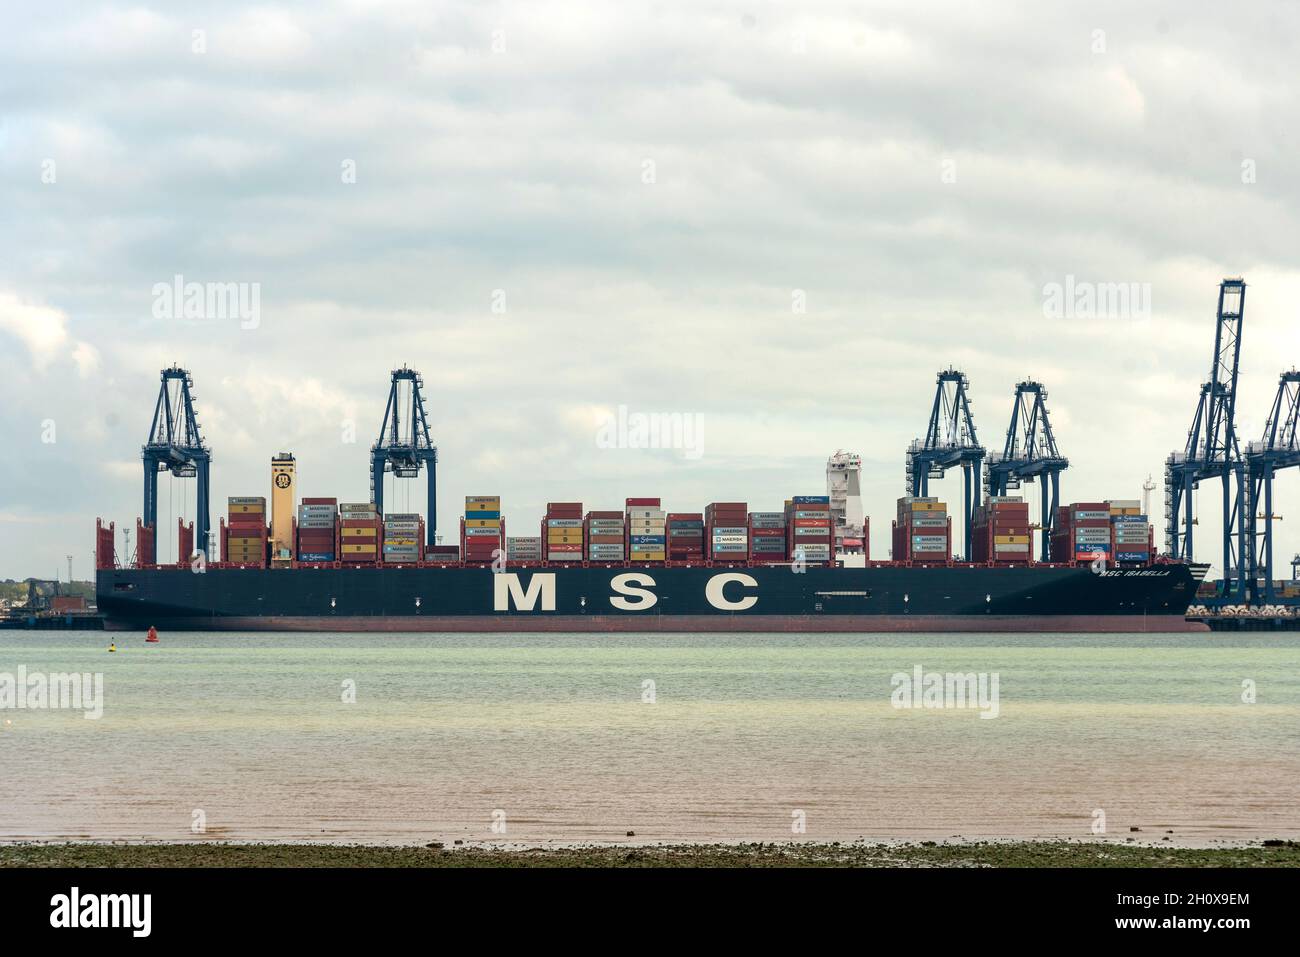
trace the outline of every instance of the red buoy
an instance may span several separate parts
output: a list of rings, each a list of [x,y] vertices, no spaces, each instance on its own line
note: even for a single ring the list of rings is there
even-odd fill
[[[157,643],[159,640],[157,632],[155,627],[151,626],[148,631],[146,642],[151,643]]]

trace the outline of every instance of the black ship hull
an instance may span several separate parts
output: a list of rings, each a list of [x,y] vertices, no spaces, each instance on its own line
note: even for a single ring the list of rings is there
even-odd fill
[[[212,568],[198,574],[187,568],[111,569],[98,572],[98,607],[109,628],[231,631],[552,632],[1157,632],[1206,630],[1206,625],[1184,619],[1204,568],[1168,562],[1147,568],[1092,571],[1086,567],[876,566],[865,568],[808,567],[798,573],[787,566],[745,567],[618,566],[510,568],[501,574],[479,567]]]

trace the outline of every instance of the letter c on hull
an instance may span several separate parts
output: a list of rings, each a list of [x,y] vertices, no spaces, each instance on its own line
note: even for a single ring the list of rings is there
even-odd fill
[[[705,595],[710,604],[717,609],[727,611],[742,611],[753,607],[758,601],[757,596],[751,595],[735,600],[725,598],[724,589],[727,584],[735,582],[749,588],[758,588],[758,583],[751,575],[740,573],[724,573],[712,577],[706,586]]]

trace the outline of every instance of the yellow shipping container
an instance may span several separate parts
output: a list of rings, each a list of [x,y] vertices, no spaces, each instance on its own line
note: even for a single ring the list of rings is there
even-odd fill
[[[389,538],[384,540],[384,545],[395,546],[413,546],[417,543],[415,539],[401,539]]]
[[[340,529],[342,538],[368,539],[372,540],[377,537],[378,530],[373,528],[344,528]]]
[[[475,502],[467,501],[465,505],[465,510],[467,514],[474,511],[500,511],[500,499],[499,498],[489,501],[477,501]]]
[[[465,520],[466,527],[493,528],[500,528],[500,519],[472,519],[467,517]]]
[[[584,539],[580,531],[575,533],[555,532],[548,533],[547,542],[554,544],[581,544]]]
[[[253,505],[229,505],[229,514],[264,514],[266,509],[264,504],[257,504]]]
[[[1005,535],[993,537],[995,544],[1026,544],[1030,543],[1030,536],[1020,535]]]
[[[373,555],[377,553],[374,544],[365,545],[359,544],[344,544],[342,547],[344,553],[356,555],[365,554]]]
[[[942,512],[946,511],[946,503],[937,502],[933,503],[927,503],[915,502],[910,505],[911,511],[935,511]]]
[[[635,552],[628,556],[629,560],[634,561],[665,561],[666,552]]]

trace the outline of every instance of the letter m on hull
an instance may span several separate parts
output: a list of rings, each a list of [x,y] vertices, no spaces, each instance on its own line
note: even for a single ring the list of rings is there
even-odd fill
[[[534,611],[540,597],[542,611],[556,611],[556,577],[554,573],[535,573],[530,578],[526,591],[516,573],[500,573],[494,575],[494,612],[509,612],[512,606],[519,611]]]

